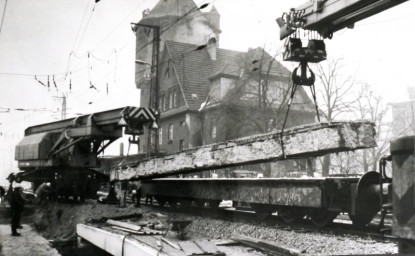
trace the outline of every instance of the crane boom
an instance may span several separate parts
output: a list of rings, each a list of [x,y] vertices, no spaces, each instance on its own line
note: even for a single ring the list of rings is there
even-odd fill
[[[282,17],[277,19],[277,22],[280,27],[280,38],[281,40],[289,36],[299,28],[307,30],[316,31],[324,38],[331,38],[334,32],[347,27],[352,28],[356,22],[369,17],[407,1],[409,0],[311,0],[298,7],[291,9],[289,13],[284,13]]]
[[[20,169],[30,169],[41,167],[48,167],[53,168],[59,166],[87,167],[94,168],[96,165],[96,157],[109,145],[114,141],[122,136],[122,128],[125,127],[125,133],[135,136],[140,135],[144,133],[144,125],[148,124],[149,128],[155,125],[157,117],[157,112],[151,109],[127,106],[127,107],[110,110],[81,116],[64,120],[28,127],[25,131],[25,136],[22,140],[16,147],[15,159],[17,160]]]

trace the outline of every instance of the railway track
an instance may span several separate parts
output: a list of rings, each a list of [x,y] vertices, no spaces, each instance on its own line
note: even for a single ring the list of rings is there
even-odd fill
[[[391,230],[392,219],[390,215],[387,215],[385,219],[385,224],[383,228],[386,231],[379,232],[380,215],[376,216],[373,221],[364,227],[358,227],[354,226],[347,215],[348,214],[340,214],[333,222],[324,227],[317,227],[306,217],[294,223],[288,224],[279,216],[277,214],[273,214],[264,218],[259,217],[253,210],[247,207],[243,208],[236,208],[232,207],[226,208],[212,208],[204,206],[205,207],[200,208],[192,206],[183,207],[179,205],[171,206],[167,205],[161,206],[155,201],[153,205],[145,204],[144,200],[141,205],[170,213],[182,213],[202,217],[225,220],[228,221],[240,221],[246,223],[255,225],[278,226],[278,228],[303,233],[319,232],[328,233],[340,236],[345,235],[352,235],[364,238],[369,238],[378,241],[388,241],[392,242],[398,240],[391,235]]]

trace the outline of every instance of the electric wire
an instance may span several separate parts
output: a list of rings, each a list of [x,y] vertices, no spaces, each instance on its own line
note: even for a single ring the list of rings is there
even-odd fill
[[[69,69],[69,67],[67,72],[54,73],[50,74],[36,74],[22,73],[0,72],[0,75],[4,75],[25,76],[32,76],[30,77],[39,76],[37,77],[46,76],[44,77],[56,75],[57,76],[65,75],[65,77],[68,73]],[[185,16],[190,15],[191,11],[198,10],[197,6],[190,11],[186,13],[175,21],[173,23],[165,25],[162,31],[161,29],[160,35],[165,32],[169,29],[175,24],[179,21]],[[127,54],[135,50],[138,52],[142,50],[148,46],[152,44],[152,42],[149,42],[145,44],[140,48],[138,50],[134,49],[128,52],[127,52],[123,54]],[[70,57],[71,56],[73,56],[77,58],[83,58],[88,55],[88,51],[81,56],[76,55],[74,51],[71,51]],[[69,72],[74,73],[83,70],[88,69],[90,65],[86,65],[88,66],[72,70]],[[102,65],[102,63],[99,63],[94,66]],[[210,2],[215,2],[218,0],[214,0]],[[191,21],[187,21],[185,24],[190,22]],[[99,58],[95,56],[94,56],[94,58]],[[122,47],[124,47],[128,44],[127,42],[127,44]],[[90,50],[89,53],[91,53]]]
[[[96,7],[97,2],[95,2],[93,7],[88,18],[87,22],[81,35],[77,45],[74,50],[74,52],[77,52],[82,43],[84,37],[87,30],[88,30],[89,26],[91,20]]]
[[[77,31],[75,39],[71,48],[71,51],[69,55],[69,58],[66,71],[65,74],[65,80],[69,71],[71,60],[71,56],[73,52],[77,42],[79,36],[79,32],[80,32],[85,19],[86,15],[89,5],[89,1],[87,0],[87,4],[85,8],[81,22],[79,27]]]
[[[126,16],[114,27],[113,28],[101,41],[94,46],[92,51],[94,51],[99,46],[114,32],[115,32],[118,27],[133,14],[148,0],[145,0],[142,2],[135,8]]]
[[[5,4],[4,6],[3,13],[0,25],[0,35],[3,27],[3,25],[6,12],[7,4],[7,0],[5,0]]]
[[[69,72],[69,65],[66,73],[45,74],[37,75],[33,74],[13,73],[0,73],[0,76],[20,76],[27,77],[32,76],[30,77],[39,76],[56,76],[65,75],[65,81],[68,73],[72,74],[83,70],[92,68],[92,65],[89,64],[85,67],[81,67],[77,69],[72,70]],[[123,66],[128,60],[127,58],[122,61],[121,64],[118,61],[117,50],[115,49],[111,53],[108,59],[110,59],[111,55],[115,52],[115,63],[113,71],[107,73],[102,76],[96,83],[101,81],[111,73],[114,72],[114,86],[117,81],[117,67]],[[180,17],[175,21],[162,27],[161,33],[165,32],[179,22],[186,16],[195,10],[200,9],[196,7],[190,11],[186,13]],[[105,60],[93,55],[94,58],[101,61],[103,63],[98,63],[93,67],[99,66],[105,63],[108,63],[109,60],[105,61]],[[72,50],[70,57],[72,56],[78,58],[84,58],[87,53],[82,56],[77,56]],[[141,47],[140,49],[136,50],[137,52],[142,50],[153,42],[149,42]],[[123,52],[119,56],[123,56],[135,50],[135,49],[130,50],[132,51]],[[92,10],[87,23],[89,24],[93,11]],[[70,91],[72,88],[72,81],[70,81]],[[128,44],[127,42],[122,48],[126,47]],[[185,24],[191,21],[186,21],[186,22],[182,24]],[[84,91],[88,91],[88,86]],[[79,47],[80,42],[77,46]],[[215,0],[211,2],[218,1]],[[89,52],[92,56],[90,50]],[[86,31],[86,29],[83,30]],[[106,91],[109,89],[105,90]]]

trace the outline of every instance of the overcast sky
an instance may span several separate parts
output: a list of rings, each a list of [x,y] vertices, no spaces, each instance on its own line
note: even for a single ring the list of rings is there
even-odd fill
[[[0,35],[0,133],[0,175],[16,165],[14,161],[14,146],[23,136],[24,129],[28,126],[44,122],[53,121],[61,117],[61,95],[67,95],[68,118],[77,113],[87,113],[129,105],[139,105],[139,92],[134,85],[134,64],[135,38],[129,23],[140,21],[142,10],[155,6],[156,0],[102,0],[95,5],[94,0],[8,0]],[[388,103],[407,99],[406,87],[415,85],[414,65],[415,53],[413,46],[415,37],[415,28],[410,25],[415,24],[415,1],[409,1],[357,24],[354,29],[342,30],[335,34],[332,40],[325,40],[329,57],[343,58],[349,72],[353,73],[357,79],[369,83]],[[221,26],[220,47],[230,49],[245,51],[250,47],[265,46],[269,49],[276,50],[282,47],[283,42],[279,40],[279,29],[275,21],[284,12],[303,3],[303,0],[288,1],[268,0],[211,0],[221,15]],[[42,83],[47,84],[47,75],[49,75],[50,88],[43,86],[33,78],[35,74]],[[2,18],[6,0],[0,0],[0,16]],[[52,74],[55,74],[55,80],[58,90],[54,86]],[[98,90],[89,88],[91,82]],[[199,5],[208,1],[194,1]],[[69,80],[73,86],[69,91]],[[11,112],[3,113],[9,107]],[[87,55],[88,51],[92,53],[88,59]],[[17,111],[16,107],[27,111]]]

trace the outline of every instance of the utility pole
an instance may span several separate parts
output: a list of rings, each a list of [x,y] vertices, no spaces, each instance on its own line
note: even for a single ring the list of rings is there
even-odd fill
[[[61,117],[62,121],[64,119],[66,119],[67,113],[66,97],[65,94],[62,98],[62,112]]]
[[[61,107],[61,120],[66,119],[67,115],[67,96],[64,94],[61,95],[63,96],[54,96],[54,98],[60,99],[62,100]]]
[[[137,28],[140,27],[148,28],[153,31],[152,50],[151,73],[150,88],[149,103],[149,107],[156,110],[158,114],[160,113],[158,104],[159,100],[159,71],[158,73],[159,65],[159,54],[160,48],[159,50],[160,36],[160,27],[155,25],[151,25],[136,23],[131,23],[133,26],[133,31],[136,32]],[[158,152],[159,141],[158,134],[158,128],[156,129],[149,129],[148,136],[147,155],[150,157],[153,151],[156,155]],[[154,148],[152,147],[151,138],[154,135]],[[158,117],[156,121],[158,123]]]

